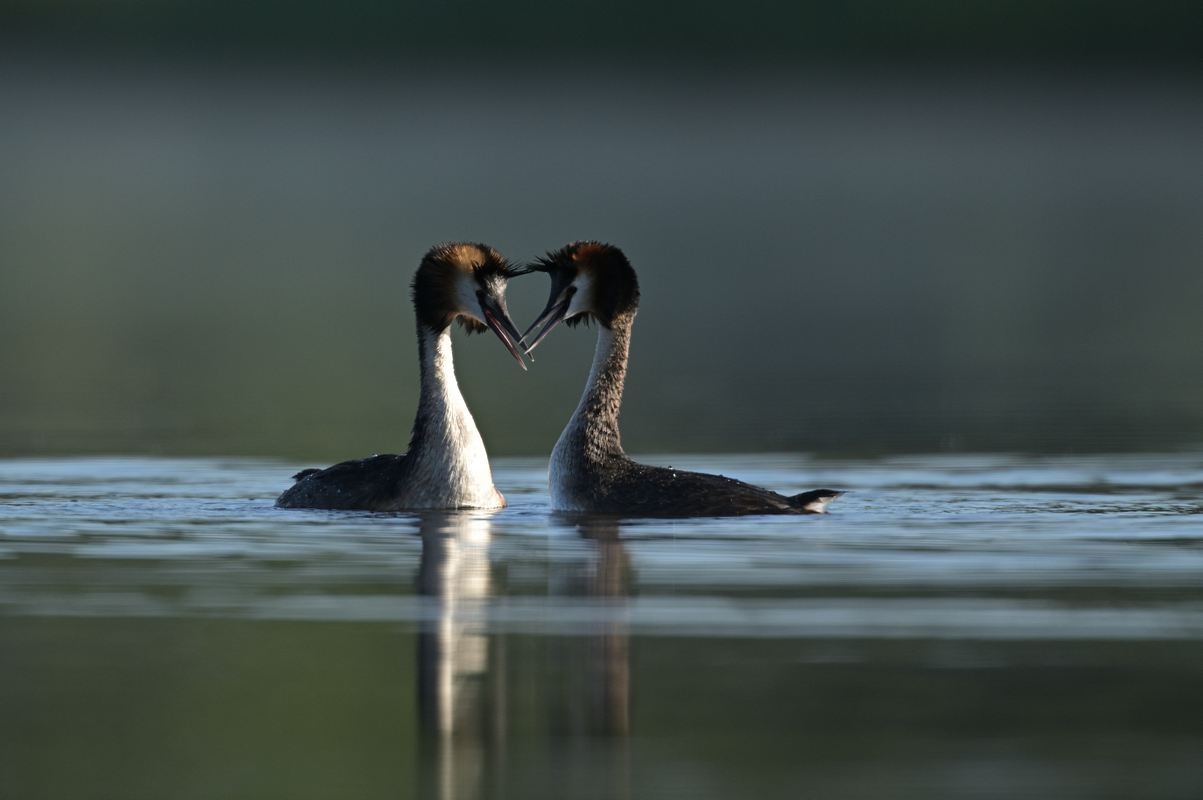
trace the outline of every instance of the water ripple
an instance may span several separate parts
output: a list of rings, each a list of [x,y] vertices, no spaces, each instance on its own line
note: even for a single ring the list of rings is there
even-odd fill
[[[478,541],[487,569],[499,577],[474,613],[492,629],[561,633],[619,616],[637,632],[735,636],[1041,638],[1200,638],[1203,537],[1198,524],[1203,468],[1197,453],[1103,457],[937,456],[829,461],[794,455],[657,458],[656,462],[728,474],[790,492],[821,484],[850,490],[829,516],[670,520],[573,520],[549,513],[542,460],[498,460],[495,479],[514,504],[502,511],[427,515],[276,510],[271,503],[296,465],[234,459],[29,459],[0,461],[0,614],[19,616],[225,616],[240,618],[421,622],[425,613],[416,587],[424,547],[431,536]],[[631,577],[616,594],[622,605],[563,595],[595,570],[601,541],[614,541]]]

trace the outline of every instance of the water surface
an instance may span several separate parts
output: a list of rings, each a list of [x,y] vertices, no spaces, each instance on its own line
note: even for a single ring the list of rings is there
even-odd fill
[[[793,455],[660,458],[659,463],[718,471],[791,492],[822,485],[851,490],[827,516],[684,520],[571,519],[548,513],[543,460],[498,460],[495,478],[512,505],[499,513],[383,514],[275,510],[271,502],[298,464],[220,459],[37,459],[0,461],[0,798],[587,797],[1198,797],[1203,791],[1203,500],[1203,462],[1197,454],[1100,457],[941,456],[832,461]]]

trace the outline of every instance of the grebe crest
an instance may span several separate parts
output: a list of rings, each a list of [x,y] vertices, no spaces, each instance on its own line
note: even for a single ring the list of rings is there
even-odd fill
[[[668,469],[640,464],[630,459],[622,448],[619,421],[633,322],[639,303],[639,286],[633,267],[619,248],[595,241],[582,241],[549,253],[530,267],[548,274],[552,282],[548,304],[525,334],[536,334],[526,349],[527,355],[562,321],[572,324],[595,318],[599,327],[593,363],[582,397],[552,451],[549,467],[549,481],[553,510],[645,516],[723,516],[749,514],[786,514],[825,513],[828,504],[842,493],[824,489],[788,496],[722,476]]]
[[[485,446],[462,396],[455,377],[449,326],[457,319],[469,333],[492,330],[513,357],[526,369],[519,347],[522,338],[510,319],[504,298],[507,280],[530,270],[515,268],[495,249],[479,243],[440,244],[425,254],[410,285],[417,323],[420,376],[420,396],[408,452],[402,455],[381,455],[340,463],[323,470],[304,470],[295,476],[296,483],[282,494],[276,504],[283,507],[389,511],[422,509],[499,508],[506,502],[494,486]]]
[[[517,349],[521,336],[509,319],[505,296],[508,279],[530,272],[527,268],[515,267],[491,246],[478,243],[444,243],[431,248],[423,258],[411,284],[411,295],[419,324],[439,334],[457,320],[469,335],[492,329],[524,370],[525,365]]]
[[[571,327],[594,318],[600,326],[609,329],[621,318],[633,316],[637,310],[640,296],[636,274],[625,254],[615,246],[596,241],[579,241],[549,253],[530,266],[531,270],[547,273],[551,280],[551,295],[545,312],[527,329],[525,336],[538,329],[538,333],[525,351],[529,354],[561,320]]]

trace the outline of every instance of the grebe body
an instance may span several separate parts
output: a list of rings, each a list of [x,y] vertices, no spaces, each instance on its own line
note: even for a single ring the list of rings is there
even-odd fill
[[[492,330],[525,370],[518,344],[521,338],[509,317],[504,297],[507,280],[523,271],[512,268],[498,252],[482,244],[452,244],[435,247],[423,258],[411,286],[416,318],[420,369],[420,398],[408,451],[402,455],[382,454],[297,473],[294,484],[277,498],[277,507],[391,511],[426,509],[501,508],[506,500],[494,486],[485,445],[457,384],[454,370],[450,326],[457,320],[471,333]]]
[[[788,496],[727,477],[647,465],[632,460],[623,450],[618,422],[628,363],[631,333],[639,301],[638,282],[633,268],[619,248],[596,242],[579,242],[549,254],[531,268],[548,273],[552,283],[548,305],[526,333],[536,335],[526,350],[528,355],[561,320],[571,325],[590,318],[598,323],[597,346],[582,398],[551,453],[549,479],[552,509],[560,511],[647,516],[726,516],[760,514],[825,514],[828,504],[843,492],[821,489]]]

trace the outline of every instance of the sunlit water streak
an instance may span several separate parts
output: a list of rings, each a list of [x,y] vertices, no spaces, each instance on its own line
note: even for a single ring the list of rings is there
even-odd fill
[[[819,484],[848,489],[829,516],[623,521],[616,528],[633,564],[632,601],[620,611],[635,632],[736,636],[1195,639],[1203,637],[1203,513],[1201,459],[1194,454],[1108,457],[936,456],[817,462],[800,456],[678,457],[658,459],[683,468],[716,470],[788,492]],[[106,459],[0,461],[0,611],[12,615],[91,616],[216,616],[238,618],[421,622],[427,612],[408,587],[421,555],[420,515],[276,510],[271,503],[294,467],[257,460]],[[489,591],[470,613],[485,615],[492,630],[561,633],[614,612],[585,598],[568,604],[544,591],[551,563],[580,558],[579,521],[548,512],[542,461],[500,460],[495,478],[512,505],[499,513],[464,513],[492,534],[489,562],[508,571],[504,591]]]
[[[824,485],[847,490],[828,516],[674,520],[570,518],[549,513],[542,460],[498,460],[495,478],[511,504],[500,512],[374,514],[274,509],[271,503],[298,465],[231,459],[32,459],[0,463],[0,797],[306,797],[355,796],[456,798],[773,797],[1198,797],[1203,790],[1198,664],[1203,662],[1203,458],[1183,454],[1109,457],[936,456],[829,462],[791,455],[660,458],[677,467],[719,471],[789,492]]]

